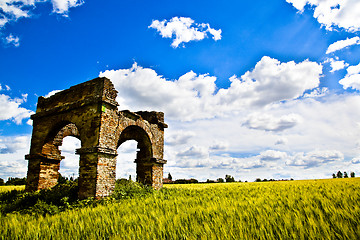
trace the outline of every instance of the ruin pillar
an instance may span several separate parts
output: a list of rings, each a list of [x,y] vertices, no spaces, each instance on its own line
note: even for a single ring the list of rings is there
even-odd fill
[[[139,182],[145,185],[151,186],[155,189],[157,190],[163,187],[163,166],[166,162],[166,160],[161,159],[151,158],[150,160],[146,161],[140,159],[136,159],[135,161],[136,165],[137,178],[137,182]]]
[[[79,199],[84,199],[90,197],[98,198],[102,198],[110,195],[113,191],[115,187],[116,163],[116,158],[117,154],[115,150],[96,147],[91,148],[83,148],[77,149],[76,153],[80,155],[79,182]]]
[[[28,161],[28,169],[27,180],[26,191],[33,191],[50,188],[56,185],[58,181],[60,164],[61,157],[58,159],[47,157],[43,155],[37,154],[30,154],[25,156]]]

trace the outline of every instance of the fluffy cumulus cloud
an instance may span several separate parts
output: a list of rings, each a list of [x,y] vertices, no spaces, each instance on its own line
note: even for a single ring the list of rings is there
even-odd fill
[[[345,77],[339,81],[340,84],[344,86],[343,87],[344,89],[351,88],[355,90],[360,90],[360,63],[357,65],[353,66],[349,66],[347,69],[347,73]]]
[[[305,6],[310,6],[314,8],[314,12],[313,16],[317,19],[318,22],[325,26],[327,30],[334,30],[334,28],[342,28],[346,30],[351,32],[355,32],[360,30],[360,14],[359,16],[360,8],[360,1],[356,0],[299,0],[285,0],[290,3],[297,9],[301,12],[305,10]]]
[[[302,121],[302,117],[296,114],[292,114],[281,116],[277,118],[271,115],[267,114],[255,113],[248,117],[249,118],[245,121],[244,126],[247,126],[248,128],[260,130],[271,131],[282,131],[286,129],[291,128],[295,126]]]
[[[16,123],[17,124],[21,124],[23,120],[29,118],[30,116],[33,112],[32,111],[22,107],[20,105],[25,102],[27,98],[26,94],[21,97],[23,98],[17,98],[13,99],[9,96],[4,94],[0,94],[0,121],[3,120],[10,120]]]
[[[228,89],[220,89],[217,93],[215,82],[216,78],[207,74],[197,74],[191,71],[181,76],[176,80],[168,80],[158,74],[152,69],[140,67],[135,63],[130,69],[108,70],[99,74],[111,79],[119,93],[117,98],[121,108],[130,108],[134,110],[157,110],[164,111],[168,118],[186,120],[209,118],[235,111],[239,111],[251,107],[263,107],[270,104],[281,101],[295,99],[303,95],[305,91],[315,88],[319,85],[319,79],[322,72],[322,65],[306,60],[300,63],[296,63],[292,61],[284,63],[269,57],[263,57],[256,65],[252,71],[249,71],[239,78],[235,76],[230,78],[231,84]]]
[[[157,30],[163,38],[174,38],[174,39],[171,45],[172,47],[177,48],[180,44],[185,43],[192,41],[197,41],[202,40],[208,36],[208,34],[212,35],[212,38],[216,41],[221,39],[221,29],[218,30],[211,28],[209,24],[201,23],[195,23],[195,21],[190,18],[186,17],[174,17],[169,20],[158,21],[160,20],[153,20],[149,28],[153,28]]]
[[[341,70],[349,66],[350,65],[343,60],[338,60],[338,58],[328,58],[330,59],[326,59],[325,63],[330,63],[331,70],[330,71],[330,72],[334,72],[340,70]]]
[[[337,161],[341,161],[344,159],[344,155],[340,151],[334,150],[324,150],[322,151],[316,150],[306,154],[302,153],[298,153],[293,156],[292,159],[287,160],[285,164],[292,166],[299,166],[307,168],[318,166],[327,163]]]
[[[305,60],[301,62],[282,62],[265,55],[255,66],[240,77],[233,76],[229,87],[225,89],[217,89],[215,83],[216,78],[207,74],[198,74],[191,71],[172,81],[156,73],[153,69],[140,67],[136,63],[128,69],[109,70],[99,74],[111,79],[119,93],[118,99],[121,109],[163,111],[170,127],[165,132],[165,157],[168,161],[164,171],[172,174],[175,179],[193,177],[204,181],[208,178],[216,179],[230,173],[237,179],[253,181],[256,177],[267,178],[308,178],[331,177],[331,173],[340,169],[358,170],[353,166],[360,166],[354,159],[360,155],[359,149],[356,143],[360,135],[360,113],[353,109],[360,109],[360,96],[354,93],[333,94],[329,89],[319,87],[323,69],[321,64]],[[124,176],[136,167],[130,162],[122,167]],[[360,72],[357,66],[347,67],[348,75]],[[126,159],[119,155],[118,159]],[[133,149],[128,153],[137,151]]]
[[[130,108],[133,110],[157,110],[164,111],[169,118],[180,118],[183,120],[190,120],[196,118],[213,117],[213,105],[208,100],[213,100],[213,94],[216,88],[215,82],[216,78],[206,74],[198,75],[191,71],[185,74],[178,79],[173,81],[167,80],[163,77],[159,75],[152,69],[140,67],[135,63],[130,69],[108,70],[99,75],[111,79],[119,93],[117,99],[122,109]]]
[[[253,106],[264,106],[279,101],[295,99],[303,95],[305,91],[318,87],[320,81],[319,79],[322,72],[322,66],[320,64],[306,60],[300,63],[296,63],[292,61],[286,63],[282,63],[276,59],[265,56],[256,64],[254,69],[245,73],[240,79],[234,76],[230,79],[232,83],[229,89],[220,89],[217,95],[219,98],[221,103],[225,105],[241,105],[245,104]]]
[[[357,36],[349,39],[348,37],[346,40],[340,40],[330,45],[327,50],[326,53],[327,54],[343,49],[353,45],[360,45],[360,38]]]

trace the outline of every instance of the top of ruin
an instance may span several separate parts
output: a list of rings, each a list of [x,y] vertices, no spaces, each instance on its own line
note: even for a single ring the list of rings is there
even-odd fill
[[[37,114],[45,113],[51,111],[59,111],[60,108],[65,108],[76,105],[82,105],[102,101],[114,106],[118,106],[119,105],[116,101],[117,92],[114,87],[111,81],[107,78],[103,77],[99,77],[89,81],[73,86],[68,89],[58,92],[51,96],[46,98],[42,96],[38,98],[38,103],[36,113]]]

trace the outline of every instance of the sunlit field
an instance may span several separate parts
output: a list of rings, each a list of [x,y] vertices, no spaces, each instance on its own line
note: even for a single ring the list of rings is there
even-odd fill
[[[165,185],[164,189],[147,195],[130,199],[113,200],[95,207],[88,207],[69,210],[53,215],[7,214],[0,216],[1,227],[0,232],[1,239],[360,239],[360,178],[295,181],[248,183],[221,183],[211,184]]]
[[[24,190],[25,188],[25,186],[23,185],[19,186],[0,186],[0,193],[13,190]]]

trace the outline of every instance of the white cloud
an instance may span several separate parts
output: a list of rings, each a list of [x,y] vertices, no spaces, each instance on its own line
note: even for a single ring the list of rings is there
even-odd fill
[[[287,158],[288,157],[287,153],[279,151],[271,150],[267,150],[265,151],[260,153],[260,159],[264,161],[272,161],[283,160]]]
[[[342,60],[340,61],[336,59],[338,58],[334,59],[335,58],[329,58],[331,59],[326,59],[325,63],[330,62],[330,66],[331,68],[330,72],[334,72],[345,68],[349,66],[349,64]]]
[[[303,98],[317,98],[327,96],[325,95],[329,94],[329,89],[325,87],[321,88],[317,88],[312,91],[312,92],[304,94]]]
[[[278,139],[277,139],[275,143],[275,145],[283,145],[287,144],[288,140],[286,139],[288,138],[282,137]]]
[[[295,114],[284,115],[278,118],[268,114],[258,113],[254,113],[249,116],[243,125],[251,129],[263,130],[268,131],[274,131],[276,132],[285,130],[294,127],[302,121],[302,119],[299,115]]]
[[[6,44],[12,45],[16,47],[19,47],[20,45],[20,41],[19,37],[15,36],[14,36],[11,34],[5,38]]]
[[[43,97],[47,98],[51,96],[54,95],[59,92],[63,90],[54,90],[52,91],[51,91]]]
[[[326,53],[327,54],[340,50],[353,45],[360,45],[360,38],[357,36],[349,39],[348,37],[346,40],[340,40],[330,45],[327,50]]]
[[[5,180],[9,177],[25,177],[27,170],[27,162],[24,158],[25,154],[29,154],[30,142],[30,135],[21,135],[19,136],[1,136],[0,141],[0,177]]]
[[[40,2],[39,1],[33,0],[21,0],[17,1],[11,0],[4,0],[0,1],[0,10],[1,8],[0,15],[0,28],[1,28],[11,21],[15,21],[20,18],[26,18],[30,17],[30,15],[29,10],[34,7],[36,2]]]
[[[209,148],[210,151],[224,151],[228,149],[229,144],[226,142],[219,141],[215,141]]]
[[[359,149],[356,144],[360,135],[360,125],[356,119],[360,119],[360,112],[353,109],[360,109],[360,95],[345,93],[337,95],[327,89],[318,87],[322,71],[322,65],[307,60],[299,63],[290,62],[282,63],[275,59],[263,57],[256,66],[241,77],[233,77],[229,88],[216,91],[215,78],[206,74],[200,75],[190,71],[176,80],[168,80],[151,69],[139,67],[135,63],[133,68],[107,71],[99,75],[110,77],[119,93],[118,99],[122,108],[127,107],[132,111],[143,110],[156,110],[164,111],[166,120],[170,127],[165,132],[165,159],[169,160],[165,167],[165,172],[171,172],[174,178],[185,178],[194,177],[200,180],[232,174],[238,179],[255,180],[256,177],[267,178],[312,178],[331,177],[331,173],[346,166],[352,159],[360,154]],[[260,116],[271,116],[257,125],[268,131],[256,131],[243,124],[256,112]],[[348,68],[348,73],[357,73],[357,68]],[[279,131],[284,127],[287,131]]]
[[[190,158],[203,159],[208,157],[209,153],[208,154],[208,149],[204,147],[198,146],[192,146],[190,148],[178,153],[177,156],[177,157],[181,157],[186,159]]]
[[[360,90],[360,63],[357,65],[353,66],[349,66],[347,69],[347,73],[345,77],[339,81],[340,84],[344,86],[343,87],[344,89],[351,88],[355,90]]]
[[[176,48],[182,43],[186,43],[192,41],[197,41],[202,40],[207,37],[207,33],[213,35],[213,39],[216,41],[221,39],[221,29],[217,30],[211,28],[209,24],[201,23],[202,24],[195,23],[195,21],[190,18],[186,17],[174,17],[169,20],[158,21],[160,20],[153,20],[149,28],[153,28],[157,30],[163,38],[171,38],[175,37],[171,45],[172,47]]]
[[[301,166],[307,168],[313,167],[321,165],[325,163],[336,161],[341,161],[344,159],[344,155],[340,151],[334,150],[326,150],[318,151],[320,150],[316,150],[306,154],[302,153],[298,153],[293,156],[293,158],[286,161],[286,164],[290,166]]]
[[[0,121],[3,120],[11,120],[15,122],[17,124],[21,124],[23,120],[24,119],[29,118],[32,113],[33,115],[32,111],[22,107],[20,107],[21,104],[26,101],[26,99],[27,95],[24,95],[22,99],[17,98],[13,99],[11,99],[8,95],[2,94],[0,94]]]
[[[299,0],[285,0],[292,5],[301,12],[303,12],[306,5],[312,6],[314,8],[314,12],[313,17],[316,18],[319,23],[326,27],[326,29],[331,31],[334,30],[334,27],[344,28],[346,30],[351,32],[355,32],[360,30],[360,1],[356,0]]]
[[[30,140],[29,136],[15,136],[13,137],[2,137],[0,140],[0,154],[5,154],[14,153],[20,150],[28,149],[30,145]]]
[[[197,119],[211,118],[235,111],[240,111],[249,107],[263,107],[270,104],[281,101],[295,99],[303,95],[305,91],[315,88],[319,85],[319,79],[322,72],[322,65],[306,60],[302,62],[298,63],[293,62],[281,63],[278,60],[265,56],[258,62],[253,70],[247,72],[239,78],[235,77],[230,78],[231,84],[228,89],[221,89],[216,93],[215,77],[204,74],[199,75],[191,71],[183,75],[177,80],[170,81],[159,75],[154,70],[147,68],[142,68],[135,63],[130,69],[109,70],[100,73],[100,77],[107,77],[112,80],[116,89],[119,93],[117,98],[121,108],[129,108],[133,111],[142,110],[152,110],[163,111],[169,119],[179,119],[187,121]]]
[[[53,12],[66,16],[68,16],[68,12],[70,8],[77,7],[83,4],[85,2],[82,0],[51,0],[51,1],[53,5]]]
[[[195,136],[195,133],[190,131],[178,131],[173,133],[166,138],[166,145],[180,145],[187,144],[191,138]]]
[[[53,6],[53,12],[60,14],[66,17],[68,16],[68,12],[70,8],[76,7],[81,5],[85,2],[82,0],[26,0],[0,0],[0,29],[10,22],[16,21],[21,18],[28,18],[32,17],[31,10],[35,8],[37,4],[46,2],[50,2]]]
[[[130,69],[108,70],[99,74],[112,80],[118,92],[118,100],[121,109],[128,108],[133,111],[144,110],[149,110],[164,111],[167,117],[177,119],[188,120],[213,116],[213,111],[214,105],[209,101],[213,101],[213,94],[216,88],[215,81],[217,79],[206,74],[198,75],[191,71],[185,74],[175,81],[170,81],[157,74],[154,70],[147,68],[142,68],[135,63]]]
[[[254,69],[245,73],[240,79],[234,76],[230,79],[232,82],[230,88],[226,89],[220,89],[217,95],[220,99],[222,105],[234,106],[235,105],[240,106],[245,104],[255,106],[264,106],[279,101],[295,99],[303,95],[305,91],[318,87],[320,82],[319,79],[322,72],[322,66],[320,64],[306,60],[300,63],[296,63],[292,61],[285,63],[281,63],[276,59],[265,56],[256,64]]]

